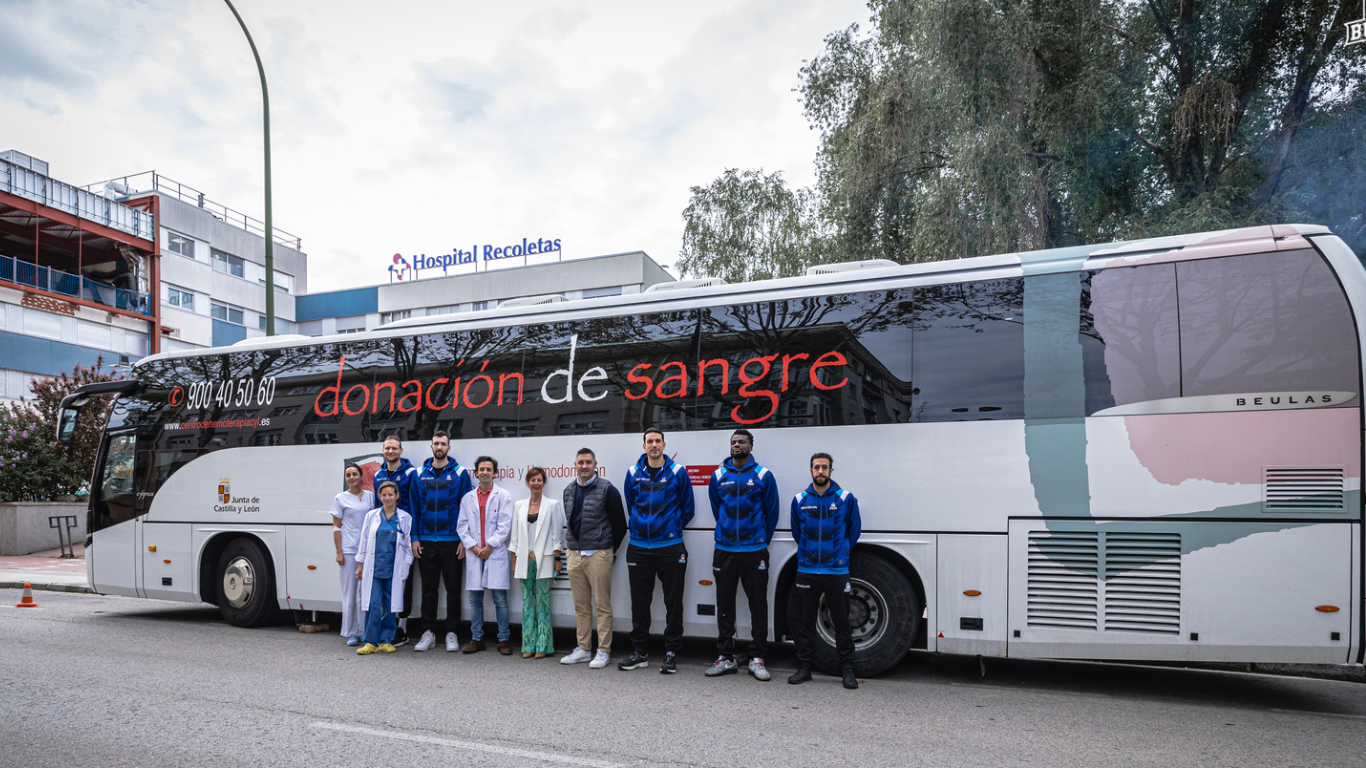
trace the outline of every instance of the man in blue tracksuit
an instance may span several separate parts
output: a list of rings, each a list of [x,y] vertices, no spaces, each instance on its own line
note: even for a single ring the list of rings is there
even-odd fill
[[[791,530],[798,547],[798,571],[794,585],[801,613],[796,638],[798,669],[788,680],[791,685],[809,681],[816,636],[815,626],[821,597],[825,597],[836,636],[836,645],[842,670],[844,688],[854,689],[859,686],[853,671],[854,647],[849,620],[848,597],[851,590],[849,579],[850,554],[860,535],[861,525],[858,503],[852,493],[841,488],[830,479],[834,460],[826,453],[815,453],[810,461],[811,485],[791,502]]]
[[[409,460],[402,458],[403,448],[399,437],[390,434],[382,442],[382,454],[385,460],[373,478],[373,486],[376,490],[385,482],[394,482],[398,488],[397,508],[407,512],[415,521],[420,501],[417,479],[418,471]],[[409,578],[404,581],[404,610],[398,617],[398,627],[392,645],[399,647],[408,643],[406,629],[408,616],[413,606],[412,596],[414,579]],[[381,504],[376,493],[373,508],[380,508]]]
[[[446,652],[459,651],[456,627],[461,618],[462,585],[464,548],[457,527],[461,499],[474,487],[469,472],[449,456],[450,442],[447,432],[436,431],[431,442],[432,457],[426,461],[418,475],[419,509],[414,515],[412,531],[413,548],[422,582],[421,611],[424,631],[414,651],[428,651],[444,636]],[[437,619],[439,587],[443,581],[446,589],[446,617],[443,623]]]
[[[709,482],[709,501],[716,520],[713,566],[717,591],[718,659],[705,673],[709,677],[737,672],[734,649],[737,585],[743,585],[747,597],[751,619],[751,641],[747,652],[749,673],[761,682],[771,679],[764,662],[768,641],[768,548],[779,518],[777,486],[773,474],[752,458],[753,435],[747,429],[737,429],[730,438],[730,455],[712,475]]]
[[[644,452],[636,464],[628,470],[623,488],[630,538],[627,555],[633,626],[630,634],[634,652],[617,666],[623,671],[648,666],[648,638],[651,621],[650,611],[656,576],[662,584],[666,610],[665,654],[660,673],[676,673],[676,656],[682,647],[683,607],[687,554],[682,533],[694,514],[693,492],[686,467],[664,456],[665,442],[663,432],[651,427],[644,432]]]

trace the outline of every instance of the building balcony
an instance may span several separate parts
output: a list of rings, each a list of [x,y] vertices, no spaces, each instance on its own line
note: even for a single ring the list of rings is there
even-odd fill
[[[150,319],[149,294],[117,287],[76,275],[9,257],[0,256],[0,286],[7,283],[23,288],[29,288],[70,297],[145,316]]]

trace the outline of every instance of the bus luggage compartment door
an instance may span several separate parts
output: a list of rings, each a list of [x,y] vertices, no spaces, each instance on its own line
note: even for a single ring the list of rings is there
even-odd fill
[[[289,608],[295,610],[323,611],[336,612],[341,610],[340,583],[332,525],[292,525],[285,528],[286,561],[284,586]]]
[[[147,598],[170,600],[197,600],[193,580],[194,571],[191,553],[191,531],[189,526],[182,523],[166,523],[144,522],[142,526],[141,569],[142,593]]]
[[[137,526],[142,524],[135,520],[96,530],[91,535],[91,546],[87,556],[91,560],[90,575],[92,588],[101,594],[139,597],[137,573],[140,561],[136,551],[138,546]]]

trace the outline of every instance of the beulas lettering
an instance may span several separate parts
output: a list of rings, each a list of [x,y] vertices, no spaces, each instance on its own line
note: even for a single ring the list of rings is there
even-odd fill
[[[758,355],[736,364],[725,358],[699,360],[694,363],[672,360],[659,363],[639,363],[628,369],[621,394],[628,400],[642,400],[652,396],[660,400],[736,392],[744,400],[732,408],[729,416],[739,424],[758,424],[777,414],[781,393],[788,391],[804,374],[813,388],[830,392],[847,386],[847,359],[841,352],[829,351],[818,355],[802,352]],[[415,379],[399,382],[358,383],[343,388],[346,357],[341,357],[334,382],[322,388],[315,400],[313,412],[320,417],[388,412],[407,413],[465,408],[475,410],[488,406],[522,405],[528,386],[535,387],[520,371],[505,372],[490,368],[490,361],[461,359],[446,376],[430,380]],[[576,363],[578,334],[571,336],[566,367],[552,371],[539,384],[540,400],[553,405],[582,401],[595,402],[607,398],[611,391],[598,389],[611,378],[601,365],[580,371]],[[770,382],[779,373],[780,383]]]

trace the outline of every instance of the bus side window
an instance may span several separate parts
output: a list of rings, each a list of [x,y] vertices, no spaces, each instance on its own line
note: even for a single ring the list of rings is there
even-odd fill
[[[914,291],[914,323],[912,417],[913,422],[969,421],[1023,418],[1024,414],[1024,328],[1023,278],[1011,278],[968,283],[925,286]]]
[[[112,523],[122,522],[133,519],[138,513],[134,510],[134,476],[136,453],[136,435],[125,435],[111,438],[106,453],[100,484],[100,498],[106,507]]]
[[[1182,395],[1186,397],[1223,394],[1298,393],[1357,390],[1359,356],[1354,324],[1346,298],[1332,271],[1316,252],[1306,249],[1187,262],[1176,265],[1180,312]]]
[[[1087,415],[1114,406],[1178,397],[1181,393],[1177,306],[1176,272],[1172,263],[1142,266],[1113,268],[1083,274],[1080,331],[1080,339],[1083,351]]]

